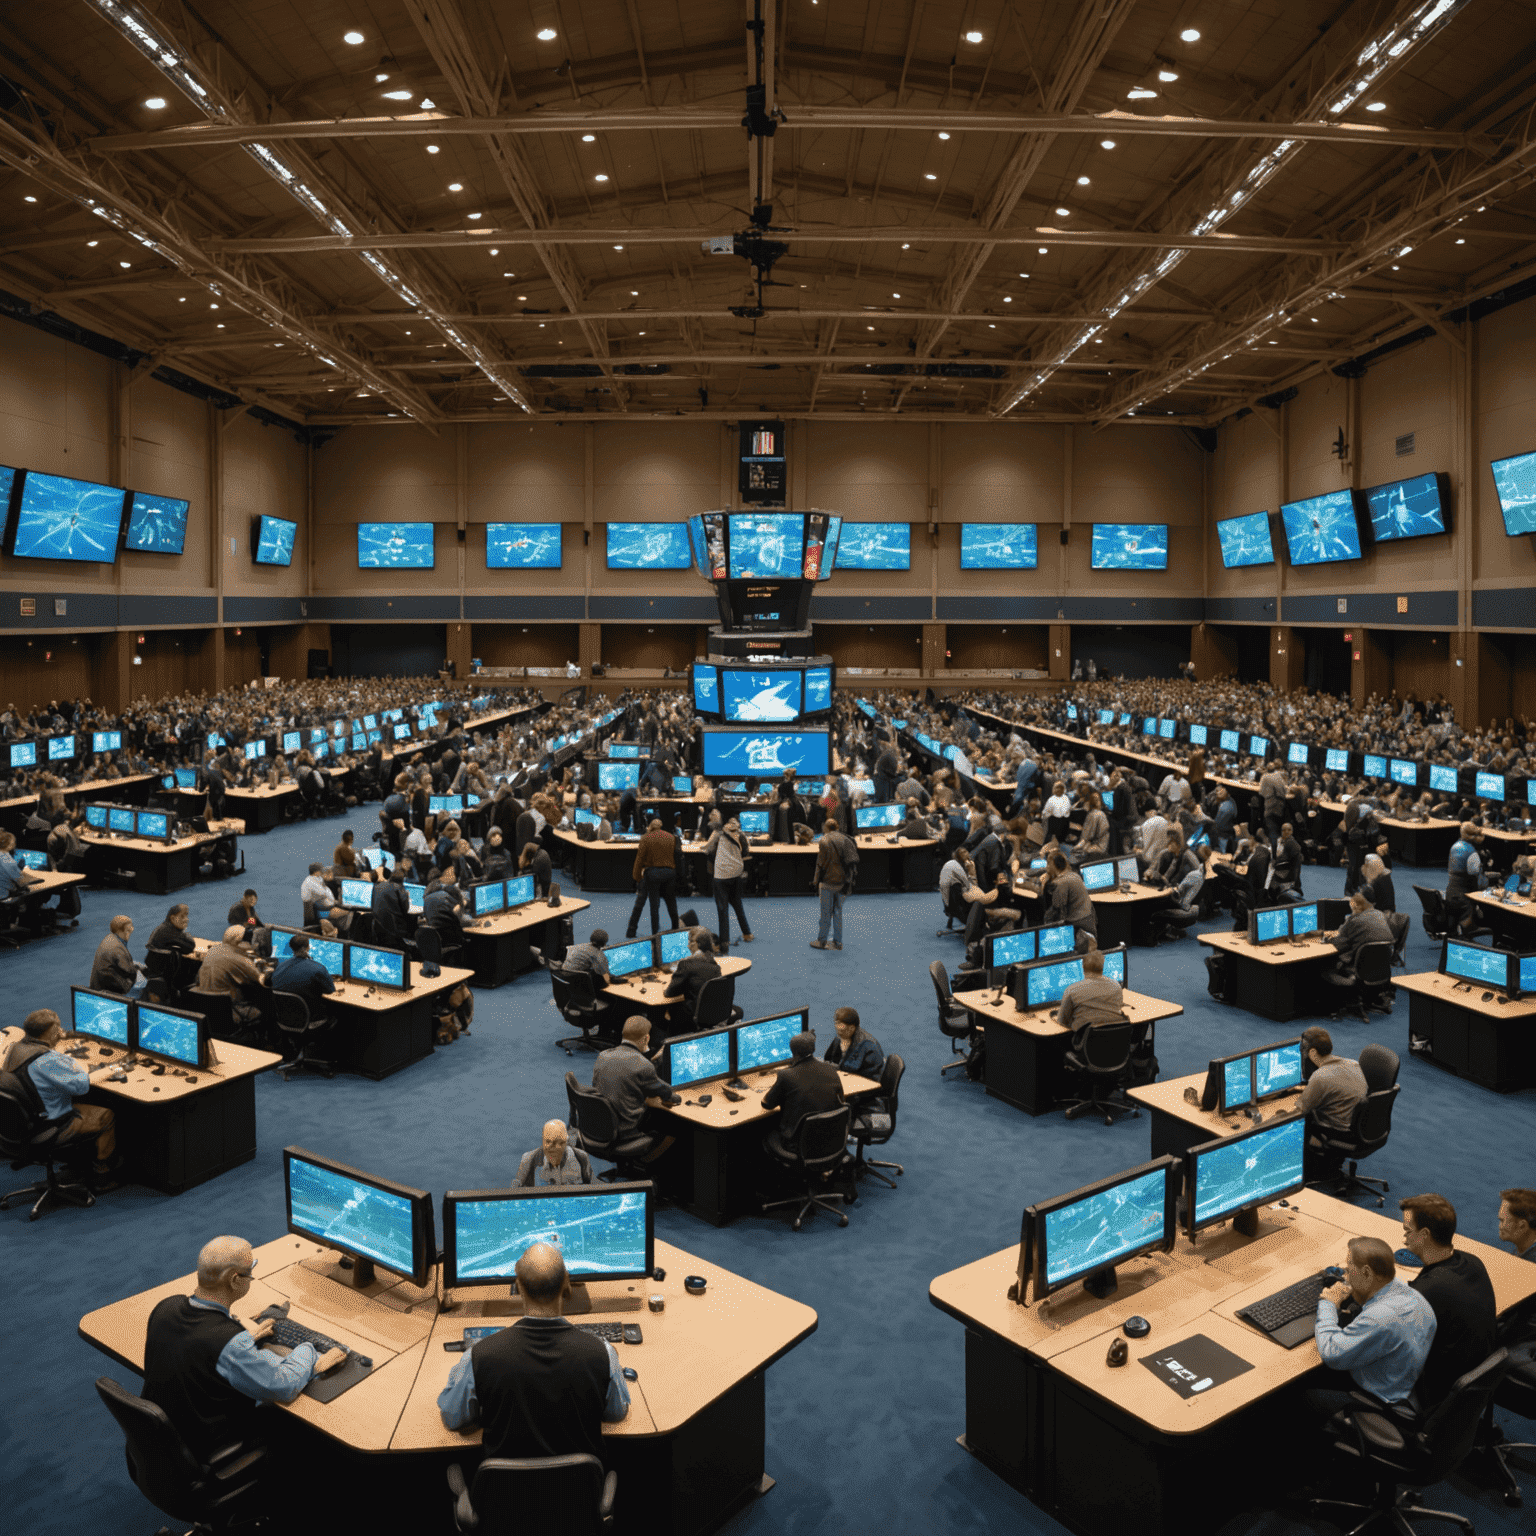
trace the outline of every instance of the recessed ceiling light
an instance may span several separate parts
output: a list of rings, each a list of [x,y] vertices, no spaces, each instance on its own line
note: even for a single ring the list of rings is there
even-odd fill
[[[503,278],[511,278],[515,275],[511,273],[503,273]]]
[[[1406,245],[1399,250],[1399,256],[1406,256],[1412,252],[1414,248],[1410,245]]]
[[[1460,245],[1465,245],[1465,238],[1458,238],[1455,242],[1455,244]]]
[[[163,97],[155,96],[146,99],[144,105],[147,109],[154,110],[160,110],[165,108],[167,104],[167,100]]]
[[[936,173],[925,173],[925,179],[932,181],[937,179]]]
[[[1311,323],[1319,323],[1318,317],[1311,317]]]
[[[375,73],[375,83],[382,83],[386,81],[390,78],[389,74],[384,72]]]
[[[1160,82],[1167,83],[1171,83],[1175,81],[1179,78],[1178,73],[1174,71],[1163,69],[1158,72],[1158,78]]]
[[[499,254],[499,248],[491,248],[489,252],[490,256],[495,256]]]
[[[995,323],[989,323],[989,328],[995,329],[996,327]]]
[[[644,336],[646,333],[646,331],[640,330],[637,335]]]
[[[185,296],[183,296],[178,299],[178,301],[183,303],[188,301]]]
[[[429,110],[435,109],[435,102],[427,97],[423,97],[419,104],[422,109]]]
[[[983,33],[979,30],[971,29],[964,34],[966,42],[973,44],[980,44],[983,40]]]
[[[364,42],[365,38],[363,33],[354,29],[344,33],[343,41],[350,45],[359,45]]]
[[[867,325],[866,327],[867,331],[874,331],[875,327],[872,325]]]
[[[472,220],[477,220],[483,217],[482,212],[472,212],[467,215],[467,217]]]
[[[952,137],[948,131],[940,131],[937,136],[940,140],[947,141]]]
[[[902,295],[898,292],[893,292],[892,295],[893,298],[900,299]]]
[[[426,146],[426,152],[430,154],[436,154],[440,152],[440,147],[434,144]]]
[[[595,134],[588,133],[581,136],[581,141],[585,143],[590,143],[595,142]]]
[[[1109,139],[1101,140],[1101,148],[1105,150],[1112,150],[1116,148],[1116,141]]]
[[[120,260],[119,265],[122,268],[129,268],[132,264],[126,260]]]
[[[606,173],[598,173],[594,176],[594,180],[599,183],[605,183],[610,179]]]
[[[526,295],[518,295],[516,297],[519,302],[525,302],[527,297]]]
[[[906,250],[910,249],[910,243],[904,243],[901,247],[902,250]]]
[[[92,240],[87,242],[86,243],[89,248],[95,248],[100,242],[96,240]]]
[[[1102,344],[1102,338],[1095,338],[1094,344]]]
[[[454,183],[448,184],[448,190],[452,192],[459,192],[463,190],[463,187],[461,183],[456,182]]]
[[[630,292],[631,296],[638,296],[638,290],[631,290]]]
[[[621,244],[617,244],[612,248],[617,251],[622,251],[625,247]]]
[[[217,310],[220,306],[216,303],[210,303],[209,308],[212,310]]]
[[[557,35],[555,28],[545,27],[536,34],[538,40],[547,42],[555,39]]]
[[[1046,247],[1041,247],[1037,249],[1038,254],[1044,255],[1048,253]]]
[[[1399,271],[1401,266],[1394,264],[1390,267],[1392,271]]]
[[[23,200],[30,203],[36,203],[38,200],[35,195],[29,194],[25,195]]]
[[[216,328],[222,329],[226,326],[222,323],[218,323]]]
[[[1076,184],[1080,186],[1085,186],[1090,185],[1090,178],[1086,175],[1081,175],[1076,180]]]
[[[1201,35],[1198,29],[1191,27],[1181,31],[1180,36],[1181,40],[1188,43],[1192,43],[1200,40]]]
[[[280,342],[273,343],[274,347],[282,348],[285,344]]]
[[[1369,112],[1380,112],[1386,110],[1386,103],[1379,101],[1366,104],[1365,110]]]
[[[1157,92],[1148,87],[1136,87],[1127,92],[1127,99],[1136,100],[1156,98]]]
[[[1012,303],[1012,297],[1006,294],[1003,298],[1003,303]]]
[[[408,90],[395,90],[383,93],[385,99],[396,101],[409,101],[412,97],[412,92]]]
[[[1070,210],[1065,207],[1057,207],[1054,211],[1056,216],[1061,217],[1070,217]]]

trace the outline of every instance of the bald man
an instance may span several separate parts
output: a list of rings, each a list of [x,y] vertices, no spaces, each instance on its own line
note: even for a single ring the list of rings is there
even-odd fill
[[[614,1346],[574,1328],[561,1311],[571,1286],[562,1256],[551,1244],[537,1243],[526,1249],[516,1264],[517,1289],[526,1310],[523,1319],[481,1340],[456,1364],[437,1402],[444,1426],[452,1430],[481,1425],[485,1457],[540,1457],[587,1453],[603,1459],[602,1423],[623,1421],[629,1409],[629,1393]]]
[[[554,1118],[543,1126],[541,1147],[524,1153],[511,1187],[520,1188],[590,1184],[594,1182],[589,1157],[584,1150],[570,1147],[568,1129],[564,1122]]]
[[[249,1440],[256,1431],[255,1412],[260,1402],[291,1402],[314,1376],[341,1364],[347,1353],[338,1348],[318,1357],[313,1345],[301,1344],[285,1357],[259,1348],[259,1341],[271,1332],[271,1321],[250,1328],[236,1320],[232,1310],[249,1295],[255,1260],[250,1244],[240,1237],[220,1236],[207,1243],[198,1254],[196,1290],[189,1296],[169,1296],[153,1309],[147,1327],[143,1397],[162,1408],[200,1462],[221,1446]]]

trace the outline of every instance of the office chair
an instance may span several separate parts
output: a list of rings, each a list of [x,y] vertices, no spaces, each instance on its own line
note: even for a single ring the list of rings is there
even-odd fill
[[[1230,864],[1222,863],[1209,866],[1214,870],[1218,891],[1226,906],[1233,916],[1233,931],[1246,930],[1251,897],[1245,878],[1237,874]]]
[[[317,1071],[329,1080],[335,1076],[335,1063],[310,1055],[310,1042],[317,1036],[328,1033],[334,1026],[334,1020],[326,1017],[311,1018],[306,1000],[299,995],[273,989],[271,994],[274,1024],[279,1037],[294,1048],[294,1054],[282,1063],[279,1069],[284,1080],[289,1081],[295,1072]]]
[[[1523,1504],[1523,1493],[1509,1465],[1515,1452],[1536,1453],[1536,1444],[1506,1441],[1494,1421],[1493,1408],[1499,1406],[1527,1419],[1536,1419],[1536,1345],[1526,1344],[1511,1348],[1508,1369],[1484,1412],[1478,1435],[1478,1448],[1489,1453],[1492,1467],[1503,1489],[1504,1500],[1509,1507],[1518,1508]]]
[[[864,1158],[865,1148],[883,1146],[891,1140],[896,1126],[900,1083],[905,1071],[905,1063],[901,1055],[893,1054],[886,1058],[881,1078],[881,1085],[879,1097],[860,1105],[857,1117],[851,1121],[851,1135],[855,1144],[856,1154],[852,1170],[856,1189],[858,1179],[867,1175],[876,1179],[893,1189],[897,1187],[895,1181],[874,1170],[889,1168],[899,1176],[904,1174],[904,1168],[900,1164]]]
[[[319,933],[319,920],[317,910],[313,902],[305,900],[302,904],[302,926],[305,931],[313,933]]]
[[[100,1377],[95,1382],[97,1393],[124,1433],[127,1468],[132,1481],[149,1501],[174,1519],[195,1521],[199,1528],[215,1532],[228,1530],[238,1521],[249,1518],[267,1448],[236,1443],[215,1450],[205,1464],[195,1456],[161,1407],[131,1393],[110,1377]]]
[[[583,971],[568,972],[551,963],[548,968],[555,1004],[563,1019],[581,1031],[580,1035],[566,1037],[555,1042],[570,1056],[574,1045],[586,1050],[599,1051],[603,1048],[601,1041],[593,1039],[593,1034],[604,1019],[606,1011],[596,996],[595,979],[592,973]]]
[[[1443,892],[1414,884],[1412,888],[1422,907],[1421,923],[1425,934],[1435,940],[1443,939],[1451,930],[1452,924],[1445,907]]]
[[[616,1167],[598,1175],[600,1181],[611,1182],[648,1177],[637,1165],[638,1161],[655,1148],[660,1138],[638,1131],[620,1140],[616,1115],[611,1104],[597,1090],[579,1083],[573,1072],[567,1071],[565,1078],[570,1128],[575,1135],[575,1144],[590,1156],[614,1163]]]
[[[807,1216],[820,1209],[837,1216],[840,1228],[848,1225],[848,1214],[824,1192],[837,1172],[850,1161],[846,1151],[852,1110],[846,1105],[804,1117],[798,1128],[797,1146],[793,1148],[775,1137],[764,1138],[763,1146],[771,1158],[800,1176],[802,1189],[791,1198],[761,1203],[763,1213],[792,1205],[800,1208],[791,1225],[798,1232]],[[840,1198],[844,1206],[857,1196],[851,1187],[850,1192]]]
[[[973,1054],[975,1037],[979,1031],[970,1012],[954,1004],[946,969],[940,960],[930,963],[929,971],[938,1004],[938,1020],[941,1033],[951,1041],[951,1054],[962,1058],[941,1067],[941,1077],[950,1070],[969,1066]],[[969,1049],[962,1052],[956,1041],[966,1040]]]
[[[1340,994],[1339,1006],[1329,1014],[1334,1021],[1340,1019],[1346,1006],[1353,1004],[1352,1011],[1363,1023],[1369,1023],[1368,1006],[1383,1014],[1390,1014],[1395,990],[1391,975],[1393,944],[1385,941],[1364,944],[1357,952],[1352,973],[1339,974],[1329,971],[1323,973],[1323,981]]]
[[[1391,953],[1391,963],[1394,968],[1406,965],[1405,946],[1410,933],[1411,925],[1407,914],[1396,912],[1383,913],[1393,936],[1393,945]]]
[[[1473,1521],[1455,1513],[1424,1508],[1413,1502],[1419,1491],[1452,1475],[1474,1447],[1480,1420],[1508,1367],[1508,1352],[1501,1348],[1456,1380],[1446,1398],[1423,1420],[1413,1424],[1376,1409],[1364,1398],[1340,1411],[1326,1426],[1336,1453],[1349,1459],[1374,1481],[1375,1491],[1369,1504],[1333,1499],[1310,1499],[1308,1507],[1312,1515],[1336,1511],[1364,1518],[1352,1528],[1355,1536],[1382,1522],[1402,1536],[1416,1536],[1413,1517],[1455,1524],[1472,1536]]]
[[[32,1200],[29,1221],[64,1203],[88,1208],[95,1203],[95,1196],[82,1181],[60,1179],[55,1165],[90,1160],[94,1150],[94,1137],[67,1138],[62,1126],[40,1123],[20,1081],[12,1073],[0,1072],[0,1158],[6,1159],[14,1171],[41,1165],[45,1180],[0,1196],[0,1211]]]
[[[1392,1108],[1401,1086],[1394,1081],[1390,1086],[1373,1090],[1355,1105],[1348,1128],[1342,1132],[1317,1127],[1312,1134],[1312,1146],[1338,1165],[1320,1178],[1308,1180],[1308,1187],[1331,1185],[1330,1193],[1338,1197],[1380,1189],[1376,1202],[1380,1208],[1390,1187],[1386,1180],[1357,1174],[1358,1163],[1385,1145],[1390,1135]]]
[[[1130,1076],[1132,1051],[1136,1042],[1137,1029],[1130,1020],[1123,1017],[1118,1020],[1096,1025],[1077,1031],[1064,1059],[1067,1068],[1088,1075],[1089,1095],[1069,1100],[1064,1109],[1065,1119],[1074,1119],[1088,1111],[1101,1115],[1106,1126],[1112,1125],[1117,1114],[1126,1113],[1139,1118],[1139,1108],[1124,1097],[1123,1089]]]
[[[235,1032],[232,995],[228,991],[218,990],[209,990],[194,986],[186,989],[186,1006],[188,1010],[202,1015],[207,1022],[208,1034],[215,1039],[233,1039]]]
[[[736,1022],[743,1017],[743,1009],[734,1003],[735,976],[721,976],[708,979],[703,985],[695,1004],[693,1020],[695,1028],[702,1029]]]
[[[149,984],[145,991],[155,1000],[173,1007],[179,992],[178,981],[180,973],[180,955],[177,951],[154,948],[147,948],[145,956],[144,968]]]
[[[9,949],[19,949],[29,936],[21,924],[26,905],[25,898],[18,896],[0,900],[0,944]]]
[[[601,1460],[591,1454],[569,1454],[542,1458],[492,1458],[481,1461],[473,1474],[473,1485],[467,1487],[462,1469],[456,1462],[447,1468],[447,1482],[454,1499],[453,1515],[456,1530],[503,1536],[538,1528],[560,1529],[564,1536],[605,1536],[613,1531],[618,1473],[604,1470]]]
[[[957,881],[950,886],[949,896],[943,907],[946,923],[945,929],[936,931],[935,937],[944,937],[953,933],[953,925],[958,919],[963,929],[970,914],[969,909],[976,904],[966,902],[961,892],[961,884]]]

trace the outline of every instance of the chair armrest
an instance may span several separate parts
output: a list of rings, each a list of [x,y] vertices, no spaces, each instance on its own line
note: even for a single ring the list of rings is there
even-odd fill
[[[600,1519],[607,1520],[611,1518],[616,1498],[618,1479],[618,1474],[614,1471],[608,1471],[606,1475],[598,1511]]]
[[[451,1492],[455,1497],[455,1505],[454,1516],[457,1527],[461,1530],[474,1530],[478,1525],[478,1517],[472,1505],[462,1469],[459,1464],[453,1463],[447,1469],[447,1481]]]
[[[1404,1436],[1395,1424],[1381,1412],[1362,1410],[1348,1414],[1363,1452],[1390,1453],[1395,1454],[1404,1451],[1407,1443]]]
[[[212,1452],[207,1458],[205,1463],[209,1471],[217,1475],[222,1475],[228,1465],[248,1455],[264,1457],[268,1451],[265,1446],[249,1448],[242,1442],[235,1442],[222,1447]]]
[[[217,1482],[224,1483],[243,1477],[264,1462],[268,1454],[267,1447],[259,1446],[251,1449],[226,1464],[209,1467]]]

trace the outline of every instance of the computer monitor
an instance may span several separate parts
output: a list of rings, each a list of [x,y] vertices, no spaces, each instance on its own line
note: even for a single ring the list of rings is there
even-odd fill
[[[1307,766],[1309,759],[1309,749],[1306,743],[1298,741],[1293,741],[1288,744],[1287,751],[1287,762],[1292,765]]]
[[[1349,764],[1349,754],[1348,749],[1336,748],[1326,748],[1325,753],[1325,770],[1329,772],[1347,772]]]
[[[1031,961],[1037,958],[1037,931],[1030,928],[1017,931],[992,934],[986,937],[984,963],[987,970],[1004,968],[1013,964]]]
[[[1431,791],[1456,794],[1458,787],[1458,772],[1454,766],[1439,764],[1429,764],[1429,787]]]
[[[266,738],[258,738],[245,743],[242,749],[244,756],[248,759],[258,759],[266,757],[268,752],[268,743]],[[354,740],[354,750],[360,750],[362,743]]]
[[[120,731],[97,731],[92,733],[92,751],[98,754],[122,750],[122,735]]]
[[[885,828],[900,828],[906,820],[905,805],[900,803],[878,803],[861,805],[855,808],[855,824],[857,832]]]
[[[653,963],[653,946],[649,938],[642,940],[630,941],[606,947],[603,952],[611,976],[620,977],[650,968]]]
[[[464,797],[460,795],[430,795],[429,800],[429,811],[436,815],[461,813],[465,808]]]
[[[1078,872],[1088,892],[1100,892],[1114,890],[1119,879],[1115,859],[1081,865]]]
[[[474,916],[478,918],[492,915],[504,911],[506,904],[506,881],[491,881],[477,884],[472,887]]]
[[[535,877],[530,874],[508,879],[505,883],[506,895],[506,908],[510,910],[524,906],[533,901],[536,893]]]
[[[136,1047],[133,1015],[134,1004],[125,996],[71,986],[71,1033],[103,1043],[118,1046],[129,1052]]]
[[[1219,744],[1221,751],[1237,753],[1240,748],[1240,732],[1233,730],[1221,730],[1219,738]]]
[[[1477,770],[1474,781],[1474,794],[1481,799],[1490,799],[1503,802],[1505,798],[1505,779],[1503,775]]]
[[[1389,762],[1389,776],[1392,782],[1411,787],[1416,786],[1418,773],[1417,763],[1411,760],[1391,758]]]
[[[164,839],[170,836],[170,827],[168,815],[162,812],[141,811],[136,814],[136,832],[138,836],[146,838]]]
[[[661,1075],[677,1089],[708,1080],[731,1076],[731,1029],[727,1027],[668,1039],[666,1048],[667,1056]]]
[[[396,950],[349,942],[346,946],[345,961],[347,979],[368,985],[383,986],[403,990],[410,987],[410,971],[405,955]]]
[[[1237,1230],[1250,1236],[1256,1233],[1258,1208],[1304,1188],[1305,1115],[1296,1114],[1190,1149],[1186,1155],[1187,1183],[1186,1206],[1187,1229],[1191,1238],[1205,1228],[1232,1217]]]
[[[49,870],[49,858],[46,851],[33,849],[18,849],[13,850],[13,858],[21,868],[42,872]]]
[[[589,825],[596,827],[601,824],[602,818],[596,812],[583,808],[576,808],[573,813],[573,822],[576,826]]]
[[[766,808],[745,808],[736,813],[742,832],[749,836],[761,836],[768,835],[770,830],[770,810]]]
[[[1517,964],[1514,968],[1520,996],[1524,997],[1536,992],[1536,953],[1517,956]]]
[[[640,773],[640,763],[633,761],[599,761],[598,766],[598,780],[599,788],[607,791],[622,790],[626,788],[638,788]]]
[[[360,860],[375,869],[391,870],[394,866],[395,856],[389,850],[378,847],[360,848],[356,850]]]
[[[1383,779],[1387,777],[1387,760],[1385,756],[1376,754],[1365,754],[1363,758],[1362,773],[1365,778]]]
[[[573,1281],[649,1279],[654,1270],[654,1245],[652,1184],[639,1182],[447,1192],[444,1201],[444,1290],[473,1285],[513,1284],[517,1259],[534,1243],[547,1242],[559,1250]]]
[[[674,795],[691,796],[693,792],[693,781],[689,775],[673,775],[671,781],[671,787]]]
[[[1269,748],[1269,742],[1267,738],[1256,735],[1250,735],[1249,740],[1248,752],[1252,756],[1260,758],[1267,757]]]
[[[1158,723],[1158,736],[1164,740],[1174,740],[1176,733],[1177,721],[1172,719],[1160,719]]]
[[[302,733],[298,731],[288,731],[281,734],[281,745],[283,753],[295,753],[301,750],[302,744]]]
[[[1121,726],[1131,725],[1132,717],[1128,712],[1122,712],[1118,715],[1117,724]]]
[[[1316,901],[1292,905],[1289,909],[1291,938],[1302,938],[1320,931],[1321,927],[1319,906]]]
[[[136,830],[136,812],[130,807],[110,806],[108,810],[108,829],[114,832],[133,834]]]
[[[657,963],[661,965],[674,965],[686,958],[690,951],[690,940],[692,929],[680,928],[663,932],[655,936],[658,952]]]
[[[359,1288],[372,1283],[375,1264],[422,1287],[429,1282],[436,1259],[435,1226],[431,1193],[366,1173],[291,1145],[283,1153],[288,1231],[353,1257],[352,1284]]]
[[[94,829],[103,830],[108,827],[108,809],[105,805],[91,804],[86,806],[85,811],[87,825]]]
[[[1158,722],[1156,717],[1148,716],[1143,719],[1141,727],[1142,734],[1149,736],[1157,736]]]
[[[333,978],[342,978],[345,974],[345,942],[309,935],[309,958],[322,965]],[[291,958],[291,940],[297,935],[297,931],[273,927],[271,931],[271,957],[275,962]]]
[[[610,742],[607,747],[607,753],[610,758],[617,759],[641,759],[643,755],[642,746],[637,743],[626,743]]]
[[[1286,907],[1256,908],[1250,913],[1249,930],[1249,942],[1255,944],[1267,944],[1287,940],[1291,937],[1289,911]]]
[[[153,1054],[186,1066],[204,1069],[208,1066],[208,1040],[205,1022],[202,1015],[154,1006],[140,1002],[136,1005],[137,1051]]]
[[[409,907],[418,910],[424,906],[426,891],[426,885],[410,882],[405,882],[403,887],[407,894]]]
[[[1140,870],[1138,862],[1134,855],[1123,855],[1116,858],[1115,865],[1118,882],[1122,884],[1136,884],[1140,878]]]
[[[1512,956],[1508,952],[1447,938],[1443,944],[1439,968],[1440,972],[1476,986],[1508,991]],[[1516,966],[1516,978],[1518,984],[1519,972]]]
[[[1035,1303],[1081,1278],[1090,1294],[1104,1298],[1116,1289],[1115,1266],[1154,1251],[1169,1251],[1176,1237],[1176,1204],[1181,1181],[1179,1160],[1166,1156],[1030,1207],[1025,1210],[1021,1243],[1019,1301],[1025,1301],[1025,1281]]]
[[[783,1064],[791,1059],[790,1042],[796,1035],[808,1029],[808,1009],[742,1022],[735,1027],[736,1073],[743,1074]]]
[[[1303,1051],[1301,1039],[1297,1038],[1271,1045],[1254,1052],[1254,1093],[1256,1101],[1263,1101],[1300,1087],[1303,1079]]]
[[[1208,727],[1203,724],[1191,724],[1188,728],[1188,740],[1193,745],[1206,746],[1208,742]]]
[[[1056,961],[1038,961],[1026,967],[1024,973],[1026,1007],[1032,1009],[1057,1003],[1070,986],[1083,979],[1083,966],[1080,956]]]
[[[373,882],[356,878],[345,878],[340,882],[341,901],[344,906],[366,910],[371,908],[374,891]]]

